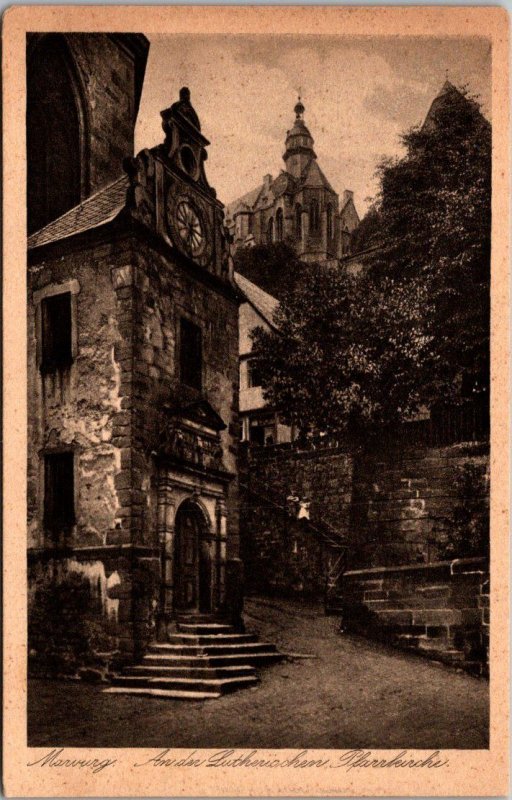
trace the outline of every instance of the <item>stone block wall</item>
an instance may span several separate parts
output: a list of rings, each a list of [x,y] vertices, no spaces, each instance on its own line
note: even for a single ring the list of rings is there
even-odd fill
[[[75,452],[75,501],[81,512],[72,533],[73,545],[77,547],[95,547],[115,543],[125,525],[127,506],[123,501],[124,460],[123,439],[129,437],[126,372],[130,356],[124,357],[123,347],[129,347],[129,335],[119,310],[110,270],[112,265],[130,263],[130,248],[125,242],[115,242],[63,253],[58,250],[31,264],[29,269],[28,322],[28,488],[29,547],[40,548],[46,545],[43,526],[43,451],[67,447]],[[71,282],[75,295],[76,356],[70,367],[45,376],[41,374],[38,363],[38,322],[41,292],[54,292]]]
[[[246,449],[241,470],[241,480],[258,492],[269,495],[278,505],[287,506],[286,498],[291,495],[297,496],[310,502],[310,518],[312,522],[325,522],[344,535],[349,535],[352,494],[353,468],[353,455],[347,447],[326,447],[315,449],[303,447],[296,443]]]
[[[326,578],[325,560],[327,556],[325,546],[306,524],[292,518],[284,511],[253,496],[248,498],[242,490],[241,522],[242,540],[242,558],[245,566],[246,588],[248,592],[287,596],[300,595],[306,597],[324,598]]]
[[[227,505],[227,535],[228,557],[238,558],[238,491],[236,474],[240,429],[238,417],[238,301],[228,285],[225,291],[219,286],[216,292],[207,282],[199,280],[187,270],[143,242],[138,240],[134,247],[133,267],[128,275],[130,312],[135,322],[129,324],[133,332],[131,369],[132,373],[131,413],[133,439],[131,480],[132,504],[137,504],[137,517],[133,530],[134,541],[151,542],[156,535],[156,490],[152,451],[158,450],[162,404],[178,406],[204,398],[221,417],[227,428],[221,432],[223,468],[234,476],[229,486]],[[198,325],[202,333],[203,387],[201,392],[180,383],[178,342],[180,323],[182,316]]]
[[[123,159],[134,152],[134,127],[139,104],[143,77],[149,45],[142,36],[71,33],[65,37],[81,80],[80,84],[84,94],[84,106],[87,110],[87,124],[84,132],[87,137],[87,148],[85,154],[88,161],[89,175],[89,194],[93,193],[123,173]]]
[[[345,630],[376,638],[403,649],[419,653],[482,675],[488,674],[489,619],[490,584],[488,562],[481,558],[467,558],[424,565],[388,567],[347,571],[343,577],[341,597],[343,610],[343,625]]]
[[[487,525],[489,462],[489,447],[487,442],[464,442],[443,447],[434,447],[408,443],[406,425],[404,434],[398,441],[383,444],[381,450],[376,443],[358,452],[354,459],[350,536],[350,564],[354,567],[363,567],[433,562],[442,558],[453,527],[455,517],[466,500],[470,500],[475,516],[480,515],[482,525]],[[479,508],[476,508],[475,497],[465,498],[460,495],[459,479],[462,471],[469,464],[481,478],[470,494],[481,493]],[[475,524],[480,520],[472,519]]]
[[[304,447],[296,443],[247,449],[242,481],[263,495],[267,493],[282,506],[286,505],[286,497],[292,494],[309,500],[311,522],[325,522],[346,539],[348,564],[352,568],[430,563],[443,558],[456,516],[466,500],[470,501],[468,524],[488,525],[489,447],[488,442],[465,442],[442,447],[432,447],[408,442],[406,425],[402,437],[394,442],[370,442],[363,447],[351,442]],[[482,497],[461,498],[457,479],[468,465],[481,477],[478,489]],[[263,549],[264,531],[260,525],[257,536]],[[249,520],[251,532],[258,526],[254,520]]]

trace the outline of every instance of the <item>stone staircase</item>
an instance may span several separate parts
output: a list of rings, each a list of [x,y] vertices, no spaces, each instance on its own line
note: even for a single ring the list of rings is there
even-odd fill
[[[177,632],[169,635],[166,643],[153,643],[149,646],[141,664],[124,668],[122,672],[114,676],[111,686],[104,692],[153,696],[189,700],[201,700],[217,698],[226,693],[256,685],[259,681],[255,667],[273,663],[283,658],[273,644],[258,641],[257,635],[235,632],[232,626],[216,622],[185,618],[177,622]]]

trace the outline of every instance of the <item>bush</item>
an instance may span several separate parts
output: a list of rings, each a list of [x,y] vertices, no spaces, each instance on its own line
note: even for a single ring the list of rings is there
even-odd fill
[[[80,666],[95,663],[94,651],[108,650],[112,648],[112,639],[104,632],[100,594],[93,593],[89,582],[84,576],[77,573],[69,573],[64,578],[53,583],[48,582],[37,589],[29,612],[28,629],[29,650],[37,670],[52,674],[74,674]]]
[[[488,477],[485,469],[480,465],[467,461],[460,469],[455,480],[455,484],[457,500],[449,520],[449,529],[445,541],[439,545],[439,556],[444,559],[461,558],[480,556],[488,557],[490,544],[489,526]]]

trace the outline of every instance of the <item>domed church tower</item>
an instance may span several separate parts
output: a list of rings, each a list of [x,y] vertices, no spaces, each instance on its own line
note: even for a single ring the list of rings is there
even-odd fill
[[[287,133],[285,144],[286,149],[283,157],[286,167],[286,171],[291,174],[294,178],[300,179],[301,175],[312,158],[316,159],[316,155],[313,149],[314,140],[305,124],[303,117],[305,109],[299,96],[298,101],[294,108],[296,117],[293,126]]]
[[[302,260],[313,262],[324,262],[339,259],[350,250],[349,237],[359,221],[353,202],[353,193],[345,191],[341,208],[338,195],[320,168],[314,148],[314,140],[304,120],[305,107],[300,96],[294,108],[295,118],[292,128],[287,131],[283,158],[285,167],[276,178],[266,174],[262,184],[227,207],[226,222],[234,241],[235,248],[257,244],[267,244],[284,241],[293,246]]]

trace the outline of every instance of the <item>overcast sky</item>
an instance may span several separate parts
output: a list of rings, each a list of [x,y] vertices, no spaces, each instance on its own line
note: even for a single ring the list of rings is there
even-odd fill
[[[357,208],[361,216],[376,190],[374,174],[379,158],[400,153],[400,133],[421,122],[446,78],[456,85],[467,85],[473,94],[478,95],[486,117],[491,118],[491,51],[489,42],[484,38],[366,37],[271,35],[243,36],[233,35],[180,35],[152,37],[136,132],[136,151],[163,141],[159,111],[176,101],[180,87],[187,84],[205,136],[211,141],[206,169],[209,181],[216,189],[220,200],[226,204],[258,185],[267,172],[276,176],[284,166],[282,159],[286,130],[292,126],[299,87],[306,110],[305,121],[313,137],[319,164],[336,190],[353,189]]]

